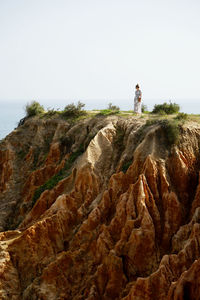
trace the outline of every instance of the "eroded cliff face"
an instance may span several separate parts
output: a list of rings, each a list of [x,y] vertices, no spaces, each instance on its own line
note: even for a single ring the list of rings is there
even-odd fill
[[[114,117],[99,117],[83,120],[73,124],[60,120],[46,120],[30,119],[7,137],[0,145],[0,207],[1,211],[0,222],[1,229],[0,238],[0,299],[74,299],[96,300],[101,299],[145,300],[177,299],[200,299],[200,183],[199,179],[200,161],[199,145],[200,141],[200,125],[193,123],[187,123],[181,127],[180,140],[178,146],[168,146],[164,130],[158,125],[145,126],[145,120],[132,117],[126,119]]]

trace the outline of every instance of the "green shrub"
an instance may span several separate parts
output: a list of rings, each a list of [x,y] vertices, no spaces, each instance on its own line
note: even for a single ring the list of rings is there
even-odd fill
[[[20,160],[23,160],[25,157],[27,153],[22,149],[16,152]]]
[[[83,107],[86,105],[84,104],[79,101],[76,106],[74,103],[68,104],[70,105],[65,106],[63,113],[63,116],[66,117],[73,118],[77,118],[86,114],[85,110],[83,110]]]
[[[48,108],[47,111],[47,113],[45,115],[48,117],[50,117],[55,115],[59,112],[54,109],[55,108],[50,109],[52,108]]]
[[[124,147],[124,143],[125,129],[124,128],[118,125],[119,126],[115,126],[116,130],[116,135],[115,135],[113,140],[114,144],[118,149],[121,153],[123,151],[125,146]]]
[[[180,106],[179,105],[175,103],[171,103],[171,101],[169,104],[165,102],[166,103],[160,104],[158,104],[154,105],[154,107],[152,111],[152,113],[157,114],[174,114],[179,112],[180,108]]]
[[[166,111],[165,111],[161,109],[158,114],[161,115],[166,115],[167,114]]]
[[[162,128],[164,131],[166,137],[167,145],[170,146],[175,145],[173,144],[178,144],[179,138],[180,138],[180,134],[179,125],[177,121],[173,120],[168,120],[164,119],[166,120],[161,120],[159,123]]]
[[[126,172],[133,162],[132,158],[131,160],[124,162],[121,169],[123,172],[123,173],[127,173]]]
[[[162,120],[157,119],[153,120],[147,120],[146,123],[138,132],[141,131],[141,135],[143,138],[144,134],[144,131],[146,127],[154,125],[160,125],[160,126],[162,129],[166,138],[166,140],[167,146],[171,147],[173,145],[178,143],[180,136],[179,124],[177,120],[170,120],[166,119]]]
[[[183,121],[188,119],[188,114],[186,113],[181,112],[180,114],[179,112],[175,119],[179,120],[183,120]]]
[[[36,101],[32,101],[31,103],[26,104],[25,111],[26,111],[26,115],[27,117],[31,117],[34,116],[39,115],[45,112],[44,109],[45,108],[41,105],[40,104],[40,103]]]
[[[148,109],[146,105],[144,104],[143,103],[141,109],[142,113],[144,113],[148,112]]]
[[[114,105],[111,103],[109,103],[108,106],[108,110],[117,111],[121,110],[120,109],[119,107]]]

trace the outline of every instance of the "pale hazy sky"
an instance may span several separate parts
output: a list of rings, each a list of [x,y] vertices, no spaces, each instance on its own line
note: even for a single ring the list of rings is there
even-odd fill
[[[88,103],[93,100],[104,99],[132,99],[135,84],[139,83],[143,92],[143,98],[151,99],[200,99],[200,0],[194,0],[38,0],[0,0],[0,100],[30,100],[35,99],[39,101],[43,99],[87,99]]]

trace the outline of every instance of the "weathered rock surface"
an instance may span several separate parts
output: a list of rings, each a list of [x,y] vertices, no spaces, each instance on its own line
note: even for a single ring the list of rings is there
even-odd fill
[[[158,125],[145,126],[145,120],[132,117],[126,120],[117,116],[86,119],[74,124],[59,120],[46,120],[30,119],[8,136],[0,145],[0,224],[1,228],[0,239],[0,299],[52,299],[95,300],[102,299],[109,300],[113,299],[160,300],[200,299],[200,185],[199,181],[200,161],[199,147],[200,141],[200,125],[187,123],[182,126],[180,140],[178,146],[168,146],[164,130]]]

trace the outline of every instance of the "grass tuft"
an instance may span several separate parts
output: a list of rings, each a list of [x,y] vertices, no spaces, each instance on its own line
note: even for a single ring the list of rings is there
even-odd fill
[[[105,109],[101,110],[100,111],[97,115],[101,115],[105,116],[118,114],[121,112],[119,110]]]

